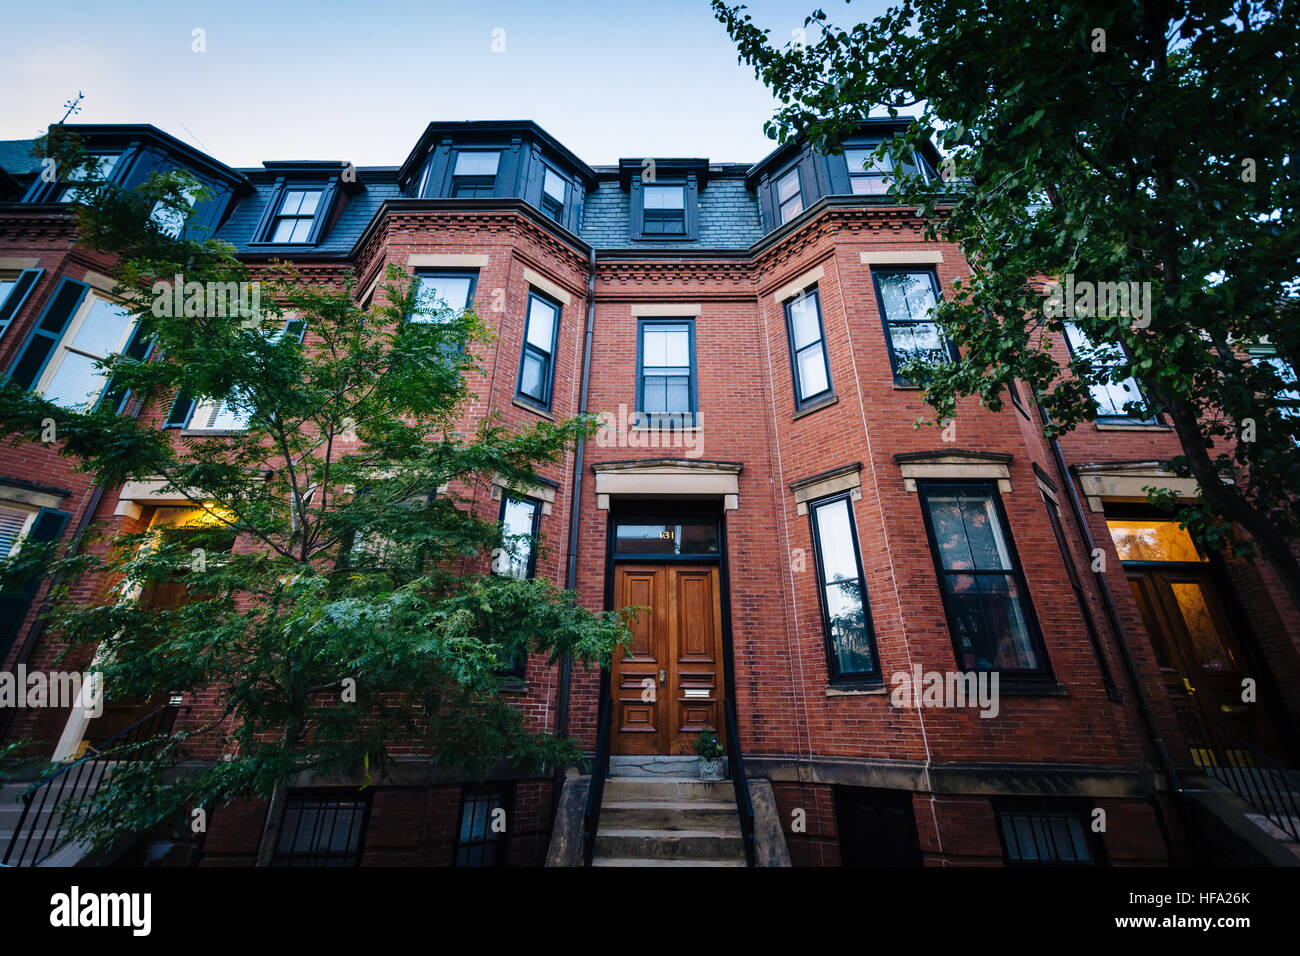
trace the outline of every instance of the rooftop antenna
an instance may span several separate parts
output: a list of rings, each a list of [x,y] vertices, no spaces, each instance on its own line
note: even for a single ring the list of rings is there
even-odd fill
[[[79,104],[84,97],[84,93],[79,90],[75,99],[70,99],[63,104],[67,108],[64,117],[60,120],[60,124],[66,122],[70,115],[81,112],[81,108]]]

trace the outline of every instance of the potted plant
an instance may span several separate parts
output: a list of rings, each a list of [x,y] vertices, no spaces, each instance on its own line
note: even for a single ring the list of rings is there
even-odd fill
[[[698,735],[695,747],[699,760],[699,777],[704,780],[723,780],[723,761],[724,749],[713,730],[707,727]]]

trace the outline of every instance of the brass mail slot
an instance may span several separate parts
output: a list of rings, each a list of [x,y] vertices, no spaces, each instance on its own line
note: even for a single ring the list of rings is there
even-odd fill
[[[691,699],[701,698],[708,699],[711,691],[707,688],[693,689],[695,688],[684,688],[684,694],[686,698]]]

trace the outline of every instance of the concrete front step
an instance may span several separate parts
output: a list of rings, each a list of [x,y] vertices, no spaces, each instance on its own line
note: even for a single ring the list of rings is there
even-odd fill
[[[698,779],[699,761],[698,756],[682,755],[611,755],[610,760],[610,773],[618,777],[636,777],[652,779]],[[724,757],[723,762],[724,774],[726,769],[726,761]]]
[[[616,801],[604,800],[600,820],[600,828],[663,830],[673,831],[703,829],[740,832],[735,803],[690,800],[686,801],[646,800]]]
[[[609,858],[593,857],[592,866],[597,867],[743,867],[747,865],[744,860],[712,860]]]
[[[707,781],[683,779],[652,779],[614,776],[605,781],[602,807],[612,802],[645,801],[726,803],[730,801],[734,809],[734,789],[731,781]]]
[[[623,829],[605,827],[603,820],[596,837],[595,856],[607,858],[677,860],[744,860],[743,844],[738,827],[735,832],[710,829],[687,830]]]

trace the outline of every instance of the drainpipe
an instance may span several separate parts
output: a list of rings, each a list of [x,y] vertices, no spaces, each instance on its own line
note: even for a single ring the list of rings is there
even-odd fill
[[[1093,575],[1098,587],[1108,622],[1115,637],[1127,677],[1133,689],[1138,712],[1156,755],[1158,762],[1172,792],[1180,795],[1183,790],[1180,779],[1167,749],[1153,712],[1149,696],[1138,672],[1126,633],[1120,621],[1114,596],[1105,573],[1094,569]],[[1092,556],[1096,551],[1096,542],[1085,516],[1075,483],[1068,470],[1059,441],[1054,437],[1050,442],[1056,466],[1062,482],[1068,493],[1072,514],[1083,535],[1090,565]],[[1172,854],[1174,845],[1161,807],[1153,793],[1151,797],[1151,805],[1164,839]],[[1039,409],[1045,423],[1048,419],[1046,413]]]
[[[570,499],[569,529],[564,588],[571,591],[576,584],[581,494],[584,467],[585,439],[579,439],[575,447],[573,478]],[[586,319],[582,351],[582,366],[578,413],[586,415],[588,404],[590,366],[594,328],[594,291],[596,267],[596,251],[590,246]],[[571,672],[571,659],[567,654],[561,659],[557,695],[556,737],[565,738],[568,732]],[[552,782],[552,822],[558,809],[558,803],[565,768],[557,767]]]

